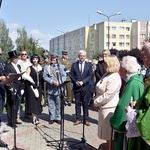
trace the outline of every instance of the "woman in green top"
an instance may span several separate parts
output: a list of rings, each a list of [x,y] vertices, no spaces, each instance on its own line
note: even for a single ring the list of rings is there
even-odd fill
[[[128,106],[132,99],[134,100],[132,101],[137,101],[141,96],[143,93],[144,88],[143,79],[142,75],[138,74],[140,67],[140,66],[138,63],[136,58],[132,56],[124,56],[121,63],[121,68],[120,70],[122,78],[123,78],[126,80],[126,84],[125,85],[124,90],[120,99],[113,115],[110,119],[110,123],[115,132],[114,137],[114,149],[117,150],[123,150],[123,142],[125,134],[126,115],[125,107]]]

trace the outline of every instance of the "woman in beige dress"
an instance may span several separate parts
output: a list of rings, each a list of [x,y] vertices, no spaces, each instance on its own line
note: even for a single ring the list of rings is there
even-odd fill
[[[119,95],[121,84],[121,80],[120,76],[118,72],[120,68],[120,63],[118,59],[115,55],[107,55],[109,56],[104,56],[104,67],[106,71],[106,73],[102,78],[96,85],[96,98],[94,101],[94,106],[97,110],[98,109],[99,114],[98,125],[98,136],[99,138],[107,141],[108,150],[109,148],[110,150],[110,141],[112,137],[111,136],[111,128],[110,123],[109,121],[111,116],[112,116],[115,109],[119,100]]]

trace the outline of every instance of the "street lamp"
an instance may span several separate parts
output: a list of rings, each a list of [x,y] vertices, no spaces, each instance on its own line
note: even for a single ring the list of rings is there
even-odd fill
[[[115,14],[109,16],[105,14],[100,11],[97,11],[97,13],[106,17],[107,17],[108,21],[108,49],[109,51],[110,41],[110,25],[109,27],[110,18],[116,15],[120,15],[122,13],[120,12],[119,12]]]
[[[58,29],[56,30],[64,34],[64,52],[65,50],[65,32],[61,31],[63,30]]]
[[[2,1],[2,0],[0,0],[0,7],[1,9]]]

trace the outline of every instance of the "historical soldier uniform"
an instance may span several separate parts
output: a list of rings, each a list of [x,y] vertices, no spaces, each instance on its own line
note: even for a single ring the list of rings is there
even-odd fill
[[[46,86],[47,96],[49,111],[50,117],[49,124],[52,124],[54,121],[58,123],[59,125],[61,122],[61,108],[60,110],[61,106],[61,100],[60,98],[61,90],[63,90],[62,85],[66,79],[66,72],[64,70],[65,66],[58,62],[57,63],[58,55],[56,54],[51,54],[51,63],[46,65],[45,64],[44,70],[43,77],[46,82]]]
[[[60,62],[65,66],[65,70],[67,73],[68,71],[67,76],[65,83],[64,83],[66,91],[66,95],[67,99],[66,100],[68,104],[68,106],[71,106],[72,99],[71,86],[71,80],[69,76],[70,71],[72,63],[72,62],[69,58],[68,60],[68,55],[67,57],[68,53],[66,51],[62,51],[62,59],[61,57]]]

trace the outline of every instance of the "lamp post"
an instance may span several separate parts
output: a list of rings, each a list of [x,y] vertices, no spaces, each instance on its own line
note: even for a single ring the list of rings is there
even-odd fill
[[[114,16],[119,15],[122,13],[120,12],[119,12],[115,14],[109,16],[105,14],[100,11],[97,11],[97,13],[106,17],[107,17],[108,21],[108,49],[109,51],[110,41],[110,27],[109,22],[110,24],[110,18]]]
[[[2,1],[3,0],[0,0],[0,8],[1,10]]]
[[[58,29],[56,30],[64,34],[64,52],[65,50],[65,32],[61,31],[63,30]]]

